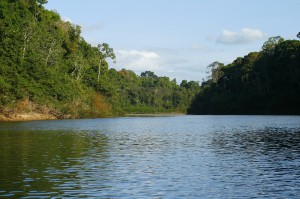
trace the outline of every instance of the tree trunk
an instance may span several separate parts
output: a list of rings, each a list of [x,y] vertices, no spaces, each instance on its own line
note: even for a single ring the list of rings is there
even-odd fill
[[[100,78],[100,76],[101,72],[100,74],[101,66],[101,60],[102,62],[101,58],[99,62],[98,73],[98,82]]]
[[[46,57],[45,64],[46,65],[47,65],[50,57],[53,52],[53,49],[51,49],[55,46],[55,42],[54,40],[51,44]]]
[[[24,59],[27,47],[27,41],[28,43],[31,37],[32,31],[33,30],[28,30],[30,31],[24,33],[23,35],[24,39],[22,53],[22,59]]]

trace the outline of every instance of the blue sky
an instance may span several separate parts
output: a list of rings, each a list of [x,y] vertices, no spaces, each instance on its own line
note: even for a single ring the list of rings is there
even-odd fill
[[[182,79],[200,81],[207,76],[206,67],[212,62],[217,61],[228,64],[238,57],[242,57],[252,51],[259,51],[264,42],[271,36],[281,36],[286,39],[296,39],[296,35],[300,30],[300,0],[83,0],[49,0],[45,7],[51,10],[56,10],[62,18],[82,27],[82,35],[86,41],[94,45],[101,43],[108,43],[114,50],[117,57],[117,64],[110,63],[110,67],[119,70],[123,68],[132,70],[139,74],[144,71],[149,70],[153,71],[159,76],[167,76],[172,79],[176,77],[178,84]]]

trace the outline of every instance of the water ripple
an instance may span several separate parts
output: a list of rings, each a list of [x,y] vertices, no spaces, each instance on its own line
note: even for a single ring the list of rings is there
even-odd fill
[[[176,198],[298,198],[300,190],[300,117],[242,116],[182,116],[180,117],[146,118],[125,118],[90,120],[47,121],[23,123],[10,123],[0,124],[0,137],[1,141],[0,150],[0,198]]]

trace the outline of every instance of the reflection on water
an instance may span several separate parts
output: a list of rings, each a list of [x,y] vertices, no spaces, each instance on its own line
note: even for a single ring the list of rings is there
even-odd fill
[[[83,120],[71,120],[7,123],[0,123],[0,198],[118,198],[298,198],[300,191],[300,117],[244,116],[181,116],[179,117],[138,118],[126,118]]]
[[[76,179],[85,174],[82,170],[86,168],[88,159],[85,159],[93,153],[98,154],[98,158],[102,158],[103,166],[105,166],[107,138],[101,134],[87,133],[78,133],[64,131],[60,132],[46,131],[9,131],[7,132],[1,132],[0,159],[1,159],[0,170],[0,197],[9,196],[19,197],[24,196],[41,198],[42,197],[60,195],[60,194],[74,197],[78,195],[74,190],[80,190],[81,184]]]

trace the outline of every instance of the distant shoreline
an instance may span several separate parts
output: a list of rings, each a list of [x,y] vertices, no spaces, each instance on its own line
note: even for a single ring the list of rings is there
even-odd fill
[[[146,114],[126,114],[123,116],[128,117],[167,117],[178,116],[187,115],[184,113],[150,113],[150,114],[148,113]]]
[[[26,113],[19,113],[8,115],[6,115],[0,114],[0,122],[11,122],[30,121],[49,120],[72,119],[70,118],[73,118],[69,115],[64,117],[58,117],[54,115],[47,113],[30,112]],[[126,114],[122,116],[118,116],[121,117],[170,117],[186,115],[185,113],[150,113],[145,114]]]

